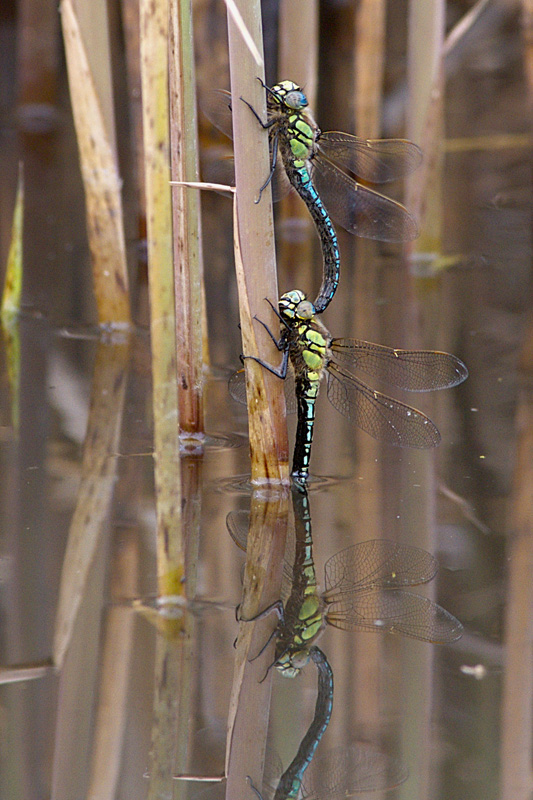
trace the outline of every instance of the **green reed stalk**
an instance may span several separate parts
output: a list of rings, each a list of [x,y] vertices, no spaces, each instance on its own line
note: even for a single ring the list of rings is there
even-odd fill
[[[140,9],[141,60],[147,225],[153,389],[155,484],[156,488],[158,583],[160,595],[179,595],[183,593],[183,550],[181,520],[181,487],[178,437],[179,425],[176,349],[176,332],[174,287],[170,164],[168,50],[169,0],[142,0]]]
[[[100,324],[130,324],[129,296],[120,178],[118,171],[115,148],[115,130],[112,99],[112,82],[106,4],[99,2],[75,5],[71,0],[61,0],[61,17],[67,62],[70,92],[77,138],[85,195],[88,237],[91,251],[94,288]]]

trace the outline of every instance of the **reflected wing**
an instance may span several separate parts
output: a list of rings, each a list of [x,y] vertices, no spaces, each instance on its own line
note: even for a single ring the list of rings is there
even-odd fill
[[[422,163],[422,150],[411,141],[399,139],[363,139],[343,132],[331,131],[322,133],[318,137],[318,148],[327,158],[339,163],[343,167],[362,179],[375,183],[382,183],[392,181],[408,174],[415,170]]]
[[[356,592],[351,595],[342,595],[341,599],[333,601],[329,607],[326,616],[328,624],[343,630],[383,631],[401,634],[414,638],[434,643],[452,643],[462,636],[462,625],[454,616],[428,598],[398,589],[372,590]]]
[[[246,552],[248,535],[250,520],[250,512],[247,510],[236,510],[228,513],[226,517],[226,526],[230,535],[234,542],[242,551]],[[285,559],[283,567],[283,584],[281,594],[281,598],[284,603],[290,592],[293,579],[293,575],[292,564],[294,560],[294,529],[293,524],[289,523],[285,553]]]
[[[326,591],[324,595],[326,602],[331,602],[333,598],[344,593],[378,588],[387,589],[418,585],[430,581],[435,575],[438,569],[438,562],[431,554],[420,548],[404,545],[386,539],[376,539],[360,543],[338,552],[327,561],[325,567],[325,583]]]
[[[200,108],[205,115],[214,126],[230,139],[233,139],[232,126],[231,95],[230,92],[223,90],[214,90],[207,93],[205,97],[200,104]]]
[[[417,448],[422,449],[438,445],[441,439],[439,431],[430,419],[420,411],[371,389],[342,368],[331,362],[327,367],[328,381],[327,394],[334,407],[356,425],[376,439],[396,446]]]
[[[462,361],[452,354],[435,351],[411,351],[391,348],[357,339],[333,339],[330,346],[337,360],[350,367],[358,369],[369,375],[378,377],[391,384],[410,391],[428,391],[453,387],[464,381],[468,375],[468,370]]]
[[[390,789],[403,783],[408,778],[408,769],[397,759],[389,756],[370,743],[364,742],[355,742],[349,746],[334,748],[312,761],[305,777],[303,797],[307,800],[318,798],[331,800],[350,797],[356,793]]]
[[[312,180],[331,217],[352,234],[367,238],[392,242],[410,241],[418,236],[418,227],[416,222],[403,205],[358,183],[337,168],[330,162],[317,156],[312,162]]]
[[[244,368],[233,373],[228,382],[228,386],[229,392],[232,398],[241,404],[246,405],[246,385],[245,372]],[[297,404],[295,391],[294,374],[290,368],[284,381],[284,388],[286,403],[287,413],[296,413],[297,409]]]

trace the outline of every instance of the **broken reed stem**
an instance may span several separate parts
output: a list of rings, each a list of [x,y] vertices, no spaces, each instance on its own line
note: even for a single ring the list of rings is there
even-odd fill
[[[262,118],[266,120],[265,93],[257,77],[264,81],[264,70],[259,71],[244,41],[232,20],[228,18],[229,51],[232,99],[236,188],[234,235],[235,254],[244,355],[257,355],[268,363],[279,364],[280,356],[266,331],[252,321],[255,315],[266,323],[276,335],[279,330],[279,321],[264,299],[276,304],[278,295],[270,185],[263,193],[260,202],[256,203],[259,191],[270,171],[267,131],[261,128],[251,111],[241,98],[245,98]],[[288,481],[288,450],[283,383],[249,358],[246,362],[252,483]],[[258,47],[262,52],[262,39],[260,2],[240,2],[240,10],[246,25]]]
[[[172,188],[172,206],[173,220],[177,361],[178,366],[180,431],[188,433],[203,432],[203,393],[202,389],[203,349],[202,341],[205,323],[201,242],[200,193],[180,185]],[[170,73],[172,178],[176,181],[199,181],[194,60],[192,33],[192,10],[190,0],[170,0]]]
[[[179,415],[177,382],[176,341],[171,200],[168,74],[168,0],[140,0],[141,62],[146,199],[153,393],[155,482],[157,515],[157,549],[159,594],[165,596],[182,594],[184,590],[183,577],[184,573],[181,516],[181,488],[179,446]]]
[[[91,15],[84,14],[85,29],[82,28],[72,0],[61,0],[61,16],[71,100],[76,131],[85,197],[88,236],[92,260],[93,280],[99,324],[130,324],[129,294],[120,179],[116,160],[114,119],[110,107],[111,66],[108,42],[100,21],[99,39],[105,43],[97,55],[93,53],[91,63],[85,42],[95,38],[89,26]],[[103,24],[107,27],[107,12]]]

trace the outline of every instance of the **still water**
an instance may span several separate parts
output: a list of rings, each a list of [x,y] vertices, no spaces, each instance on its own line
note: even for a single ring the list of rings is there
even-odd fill
[[[532,415],[519,364],[528,331],[531,247],[529,125],[525,83],[517,53],[518,26],[500,32],[505,46],[472,43],[473,53],[449,78],[445,120],[447,141],[440,198],[443,237],[436,251],[415,254],[400,246],[359,243],[339,232],[343,269],[340,289],[324,320],[334,336],[362,338],[390,346],[446,350],[465,360],[471,374],[462,386],[432,395],[398,397],[430,415],[443,435],[440,447],[430,451],[401,450],[379,444],[351,426],[320,396],[308,496],[316,577],[320,591],[327,589],[327,561],[345,549],[378,538],[427,551],[439,561],[437,576],[410,590],[440,606],[463,624],[462,638],[442,636],[439,644],[377,630],[340,630],[329,624],[318,644],[333,674],[334,692],[329,720],[330,682],[313,660],[293,678],[256,668],[268,731],[263,795],[270,798],[308,731],[327,707],[328,721],[304,781],[304,795],[322,800],[350,796],[414,800],[521,800],[531,797],[531,632],[533,542],[527,514],[533,481],[530,458]],[[74,161],[71,124],[65,120],[54,142],[33,135],[17,145],[9,129],[2,132],[13,177],[16,152],[24,151],[31,220],[28,227],[29,310],[20,318],[21,364],[18,436],[3,350],[0,529],[0,798],[7,800],[83,800],[224,797],[224,786],[182,780],[179,775],[213,778],[224,774],[225,736],[233,674],[244,554],[229,533],[225,518],[250,510],[246,411],[228,396],[227,380],[239,363],[238,313],[230,260],[231,211],[224,197],[205,197],[207,299],[212,367],[205,384],[207,447],[182,456],[189,588],[195,601],[179,623],[156,614],[153,599],[157,588],[149,342],[142,272],[135,289],[139,324],[131,337],[100,337],[91,325],[83,215],[76,175],[54,193],[53,169],[63,174]],[[280,219],[280,290],[319,284],[320,259],[313,232]],[[87,557],[70,573],[75,588],[67,608],[60,601],[67,544],[81,527]],[[51,666],[52,651],[66,625],[70,639],[60,671]],[[290,257],[303,242],[311,253],[309,265],[297,270]],[[256,636],[259,651],[277,620],[271,614]],[[238,797],[254,798],[253,788],[244,781]],[[299,528],[290,512],[289,529]]]

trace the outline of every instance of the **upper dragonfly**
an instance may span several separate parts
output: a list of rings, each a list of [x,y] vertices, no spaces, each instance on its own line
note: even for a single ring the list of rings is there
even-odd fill
[[[339,281],[340,258],[337,237],[329,215],[353,235],[384,241],[399,242],[415,239],[418,234],[416,221],[403,205],[358,182],[352,175],[373,183],[385,183],[404,176],[418,167],[423,157],[420,148],[410,141],[398,139],[370,140],[340,132],[321,132],[309,109],[306,95],[298,85],[291,81],[283,81],[272,87],[264,87],[267,93],[267,122],[263,121],[252,106],[246,102],[261,125],[269,131],[271,150],[271,170],[259,192],[259,196],[275,174],[279,151],[286,176],[307,206],[316,226],[323,252],[323,281],[314,303],[317,314],[323,312],[333,297]],[[231,98],[228,92],[216,92],[206,112],[213,123],[224,133],[231,137]]]

